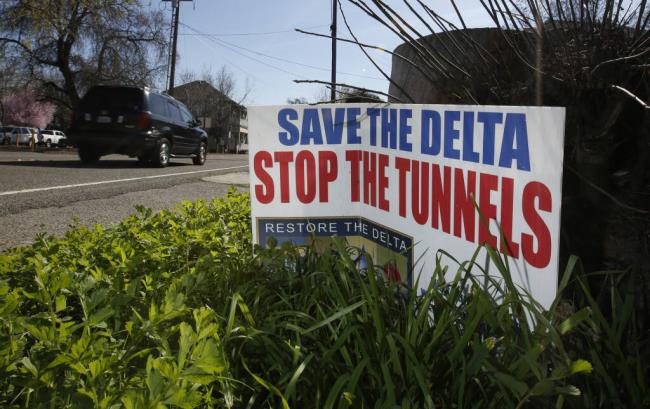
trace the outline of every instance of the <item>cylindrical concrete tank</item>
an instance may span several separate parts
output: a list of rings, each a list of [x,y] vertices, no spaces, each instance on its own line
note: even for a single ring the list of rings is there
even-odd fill
[[[531,56],[526,54],[530,47],[530,43],[524,45],[523,41],[535,41],[531,38],[526,39],[518,32],[509,32],[494,28],[477,28],[433,34],[422,38],[418,41],[423,51],[419,53],[412,43],[403,43],[395,49],[394,53],[402,57],[393,56],[391,78],[394,83],[390,84],[389,93],[394,96],[390,102],[410,102],[421,103],[448,103],[515,104],[523,102],[530,102],[533,74],[531,69],[521,59],[531,60]]]

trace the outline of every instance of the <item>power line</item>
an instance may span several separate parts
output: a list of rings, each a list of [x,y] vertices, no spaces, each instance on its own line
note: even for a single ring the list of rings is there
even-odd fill
[[[317,70],[328,72],[332,71],[326,68],[315,66],[294,61],[270,55],[235,44],[217,38],[213,35],[201,33],[200,31],[186,24],[180,23],[185,27],[198,33],[198,35],[205,36],[220,45],[224,47],[230,46],[239,49],[261,56],[283,62]],[[335,71],[338,73],[344,75],[376,80],[384,80],[381,78],[339,71]],[[244,55],[245,57],[252,58],[248,56]]]
[[[260,52],[253,50],[228,42],[224,40],[217,40],[229,45],[233,47],[239,48],[255,54],[280,61],[296,65],[314,69],[322,71],[330,72],[331,70],[326,68],[315,66],[294,61],[270,55]],[[384,80],[381,78],[375,77],[358,74],[348,73],[349,72],[336,71],[337,73],[345,75],[358,77],[363,78],[379,80]]]
[[[222,41],[212,37],[208,37],[208,39],[212,40],[215,44],[219,45],[233,52],[242,56],[250,59],[266,66],[285,73],[295,77],[297,77],[305,79],[305,77],[301,75],[284,69],[273,65],[266,62],[242,53],[235,49],[223,43]],[[181,23],[184,26],[198,33],[202,33],[201,32],[185,24]]]
[[[288,29],[290,30],[286,30],[263,32],[258,32],[236,33],[179,33],[179,35],[188,36],[215,36],[219,37],[242,36],[269,35],[276,34],[289,33],[293,33],[297,32],[293,29]],[[327,25],[319,25],[317,26],[313,26],[305,29],[313,29],[318,28],[327,27]]]
[[[226,58],[222,56],[221,58],[228,63],[228,64],[233,66],[248,76],[253,78],[260,82],[268,84],[267,82],[260,78],[252,74]],[[208,42],[204,39],[199,37],[197,37],[202,43],[213,50],[218,51],[214,44]]]

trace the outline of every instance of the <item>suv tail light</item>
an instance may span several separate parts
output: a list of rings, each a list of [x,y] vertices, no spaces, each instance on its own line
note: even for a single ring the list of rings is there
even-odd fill
[[[141,112],[137,115],[136,122],[136,128],[140,130],[143,130],[149,127],[151,123],[151,117],[149,113],[145,112]]]

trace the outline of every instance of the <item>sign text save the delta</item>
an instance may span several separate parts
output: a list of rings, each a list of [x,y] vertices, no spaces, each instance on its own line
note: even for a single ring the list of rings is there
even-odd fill
[[[555,296],[557,281],[565,109],[561,108],[538,107],[368,104],[334,104],[313,106],[297,105],[250,108],[249,113],[249,136],[253,233],[255,242],[265,244],[270,237],[299,244],[324,244],[331,235],[344,236],[350,245],[363,249],[390,279],[427,286],[440,248],[460,261],[470,260],[479,245],[486,244],[508,256],[514,281],[527,290],[543,305],[548,307]],[[452,273],[457,271],[451,258],[442,255],[442,262],[449,265]],[[477,260],[486,260],[483,248]],[[358,262],[362,268],[366,260],[362,255]]]

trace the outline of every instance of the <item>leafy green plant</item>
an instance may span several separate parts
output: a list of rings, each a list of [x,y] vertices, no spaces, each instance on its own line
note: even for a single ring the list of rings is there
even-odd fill
[[[155,214],[144,208],[111,229],[76,227],[62,239],[40,236],[34,246],[14,250],[0,257],[0,407],[144,407],[217,405],[229,399],[228,363],[223,347],[223,321],[210,305],[220,311],[230,296],[232,289],[252,264],[248,200],[245,195],[230,192],[225,200],[181,204],[175,211],[165,211]]]
[[[252,247],[248,196],[231,191],[225,199],[181,204],[176,210],[154,213],[144,208],[114,227],[74,228],[62,239],[40,236],[34,245],[0,254],[0,406],[40,408],[167,408],[222,407],[365,408],[369,407],[438,408],[532,407],[603,408],[648,406],[648,336],[636,331],[633,304],[626,275],[610,273],[609,310],[604,312],[602,297],[590,294],[576,260],[572,258],[561,280],[559,300],[547,312],[511,282],[507,260],[487,248],[499,274],[490,278],[471,260],[448,267],[438,262],[427,291],[422,294],[384,281],[382,272],[370,262],[368,270],[358,272],[352,260],[360,250],[351,248],[339,237],[324,251],[270,242],[270,248]],[[452,267],[456,278],[445,280]]]
[[[289,247],[282,249],[281,265],[290,265],[284,271],[276,264],[271,276],[261,277],[241,290],[243,298],[251,301],[249,305],[259,333],[243,340],[238,353],[252,371],[266,377],[263,386],[271,400],[278,390],[288,401],[299,407],[518,407],[528,404],[534,407],[561,406],[567,396],[581,393],[570,381],[592,369],[588,360],[571,358],[564,348],[562,337],[576,327],[574,322],[558,321],[551,312],[544,311],[514,287],[504,269],[505,286],[495,281],[487,288],[470,274],[471,262],[460,266],[455,280],[445,281],[445,269],[438,264],[433,280],[423,296],[395,285],[384,283],[373,267],[365,275],[357,271],[344,243],[337,239],[335,247],[321,255],[307,249],[305,253]],[[266,253],[270,265],[277,260],[277,249]],[[537,325],[529,326],[531,313]]]

